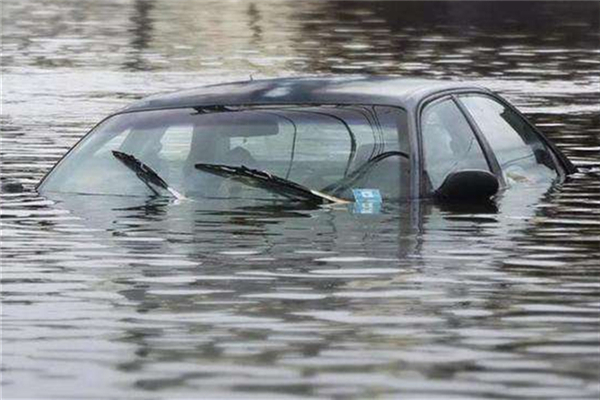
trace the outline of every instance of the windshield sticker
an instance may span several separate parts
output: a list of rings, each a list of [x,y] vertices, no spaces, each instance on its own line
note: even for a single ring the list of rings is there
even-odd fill
[[[355,213],[362,214],[376,214],[380,212],[382,203],[382,199],[380,191],[377,189],[352,189],[353,194],[355,199],[355,203],[353,208]]]
[[[382,203],[382,198],[379,189],[352,189],[353,194],[356,202],[377,202]]]

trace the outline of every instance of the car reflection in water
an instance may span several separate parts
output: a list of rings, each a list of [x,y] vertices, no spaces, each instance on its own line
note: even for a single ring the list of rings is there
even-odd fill
[[[129,257],[141,256],[135,272],[145,276],[167,275],[196,277],[199,281],[213,274],[236,276],[254,268],[267,272],[288,271],[306,271],[324,265],[318,261],[322,254],[332,253],[364,258],[368,268],[369,260],[381,260],[401,269],[404,259],[413,270],[415,259],[427,260],[448,250],[461,250],[453,247],[461,236],[469,237],[472,243],[465,243],[464,251],[468,254],[472,246],[489,250],[481,262],[494,262],[493,249],[508,244],[520,232],[534,228],[536,215],[543,214],[544,208],[538,205],[555,190],[553,183],[504,192],[493,202],[478,204],[440,204],[430,200],[403,202],[386,202],[378,214],[356,213],[353,204],[325,208],[310,204],[266,201],[249,206],[247,201],[238,199],[194,201],[179,201],[163,197],[95,196],[51,193],[45,196],[55,202],[55,208],[66,210],[78,219],[77,225],[91,232],[100,244],[118,249]],[[163,255],[186,261],[185,266],[165,269],[144,264],[143,258],[149,254]],[[246,257],[233,260],[222,255],[223,248]]]

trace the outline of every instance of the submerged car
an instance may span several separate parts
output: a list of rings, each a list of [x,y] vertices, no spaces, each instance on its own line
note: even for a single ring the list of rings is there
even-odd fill
[[[38,185],[38,191],[106,195],[160,195],[187,198],[288,199],[317,203],[396,200],[434,197],[445,200],[487,200],[501,190],[517,185],[531,185],[563,179],[576,170],[572,163],[520,113],[504,99],[487,89],[465,83],[394,77],[312,77],[259,80],[213,85],[197,89],[152,97],[136,102],[103,120],[71,150]]]

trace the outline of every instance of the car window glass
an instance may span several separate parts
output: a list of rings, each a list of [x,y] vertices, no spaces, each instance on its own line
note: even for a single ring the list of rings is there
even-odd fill
[[[193,125],[175,125],[168,128],[160,141],[161,148],[160,153],[161,157],[166,161],[174,163],[181,162],[187,158],[189,154],[191,141],[193,133]]]
[[[290,179],[303,182],[314,181],[317,176],[324,180],[329,176],[335,179],[343,175],[350,155],[351,147],[351,139],[342,121],[336,118],[335,114],[331,114],[326,110],[310,109],[287,111],[283,114],[294,123],[297,131],[293,150],[293,164],[290,173]]]
[[[288,176],[288,172],[295,131],[293,123],[274,112],[262,113],[265,117],[270,118],[278,125],[278,132],[274,135],[264,135],[232,136],[229,140],[227,151],[231,154],[244,151],[247,154],[252,156],[260,165],[255,164],[254,167],[262,169],[268,168],[270,172],[279,176]]]
[[[531,183],[552,179],[556,177],[556,168],[552,154],[536,133],[523,118],[504,105],[488,97],[479,95],[465,95],[460,97],[460,101],[465,105],[489,143],[497,158],[506,180],[509,184],[518,182]]]
[[[375,111],[373,107],[349,106],[296,107],[290,106],[275,109],[247,109],[223,112],[207,112],[195,109],[160,110],[120,114],[108,119],[78,145],[57,167],[44,184],[47,190],[70,192],[119,195],[152,193],[136,174],[113,155],[114,150],[132,155],[154,170],[174,189],[189,196],[236,196],[262,198],[278,197],[273,192],[251,188],[233,180],[198,170],[195,165],[199,163],[216,164],[263,170],[320,191],[343,180],[374,157],[401,149],[400,136],[406,144],[406,113],[397,108],[382,109]],[[363,188],[381,188],[383,197],[402,197],[408,193],[409,177],[408,148],[405,157],[386,157],[354,183]]]
[[[141,194],[150,194],[149,190],[144,183],[127,173],[117,162],[111,151],[121,150],[129,145],[129,152],[138,156],[142,152],[141,148],[136,148],[133,138],[142,136],[143,132],[139,130],[135,131],[130,127],[113,124],[109,122],[106,127],[105,135],[95,135],[84,142],[80,149],[64,161],[66,165],[59,165],[55,178],[51,182],[50,190],[64,191],[80,193],[108,194],[121,195],[128,193]],[[156,167],[154,160],[146,160],[147,164]]]
[[[99,154],[100,153],[107,153],[114,149],[118,149],[122,144],[125,139],[128,135],[130,131],[130,129],[126,129],[126,130],[117,135],[116,135],[111,139],[102,147],[98,149]]]
[[[374,107],[385,143],[389,143],[388,150],[398,150],[409,154],[409,136],[406,134],[399,134],[400,132],[405,133],[408,131],[408,122],[405,115],[403,113],[399,113],[397,109],[393,107],[383,106]]]
[[[437,190],[449,173],[467,169],[489,170],[485,156],[475,135],[464,116],[453,101],[449,99],[429,106],[423,111],[422,120],[422,136],[424,160],[424,167],[432,186],[433,190]]]
[[[393,107],[346,106],[348,107],[321,107],[290,111],[286,115],[297,122],[298,136],[295,145],[295,156],[290,178],[319,190],[330,187],[359,171],[365,171],[364,166],[374,159],[378,159],[360,178],[354,181],[352,185],[335,195],[352,199],[352,188],[378,188],[384,198],[400,198],[408,196],[410,173],[410,164],[407,157],[400,157],[395,153],[400,147],[400,137],[407,143],[406,114],[403,110]],[[408,155],[407,147],[404,153]]]

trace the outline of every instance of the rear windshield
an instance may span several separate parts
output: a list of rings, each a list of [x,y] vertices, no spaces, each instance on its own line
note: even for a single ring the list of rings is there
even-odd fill
[[[379,188],[384,198],[401,198],[408,195],[409,149],[405,111],[396,107],[378,106],[341,106],[289,107],[259,108],[219,111],[197,108],[134,112],[114,116],[100,125],[67,156],[41,185],[40,190],[107,195],[144,195],[152,193],[146,184],[114,157],[113,150],[132,155],[150,167],[173,188],[189,197],[207,197],[278,198],[278,194],[256,188],[202,171],[194,167],[198,163],[240,166],[267,172],[313,189],[330,193],[343,198],[351,198],[354,188]]]

